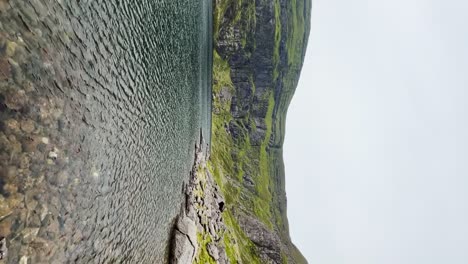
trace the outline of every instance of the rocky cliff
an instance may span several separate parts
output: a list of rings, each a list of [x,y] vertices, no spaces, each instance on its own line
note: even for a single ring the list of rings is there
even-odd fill
[[[286,206],[285,180],[282,151],[286,113],[300,74],[309,32],[311,1],[307,0],[215,0],[214,13],[213,113],[212,122],[211,156],[206,163],[196,162],[187,191],[187,202],[177,230],[191,230],[197,225],[197,244],[190,246],[189,254],[178,248],[175,254],[198,263],[308,263],[291,241],[289,235]],[[188,229],[185,218],[190,218]],[[190,239],[185,242],[194,240],[194,233]]]

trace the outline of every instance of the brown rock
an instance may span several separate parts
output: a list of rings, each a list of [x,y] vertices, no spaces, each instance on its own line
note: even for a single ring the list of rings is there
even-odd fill
[[[11,181],[16,178],[17,172],[17,168],[14,166],[8,166],[5,170],[5,174],[4,174],[7,181]]]
[[[9,206],[5,198],[1,195],[0,196],[0,219],[3,219],[9,215],[10,215],[12,211]]]
[[[12,194],[17,193],[18,189],[18,187],[16,185],[12,184],[5,184],[3,188],[5,192],[10,193],[8,194]]]
[[[18,45],[15,42],[9,41],[6,42],[5,51],[5,55],[9,57],[13,57],[15,53],[16,49]]]
[[[0,12],[4,12],[8,10],[10,7],[9,2],[8,4],[8,0],[0,0]]]
[[[20,127],[19,122],[14,119],[9,119],[5,121],[4,122],[4,123],[7,129],[8,129],[14,132],[18,132]]]
[[[25,119],[21,121],[21,128],[24,132],[28,133],[32,133],[33,132],[35,128],[34,121],[33,121],[30,119]]]
[[[11,217],[8,217],[0,221],[0,237],[7,237],[9,236],[11,232],[11,228],[12,224]]]
[[[19,110],[23,108],[27,102],[27,98],[25,93],[24,90],[20,90],[18,91],[11,91],[8,93],[6,95],[5,103],[7,107],[13,110]]]
[[[33,228],[27,227],[29,228],[25,228],[21,233],[23,237],[23,243],[30,243],[34,240],[35,240],[39,231],[39,228]]]
[[[8,80],[10,77],[11,79],[12,70],[11,72],[11,67],[7,60],[5,59],[0,59],[0,80]]]

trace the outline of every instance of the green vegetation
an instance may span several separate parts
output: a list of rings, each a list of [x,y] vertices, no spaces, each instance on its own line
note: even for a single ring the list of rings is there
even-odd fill
[[[197,234],[198,245],[199,245],[198,255],[196,258],[196,263],[212,264],[216,264],[216,261],[209,254],[207,250],[207,245],[211,242],[211,238],[208,234],[204,234],[198,233],[200,234]]]
[[[272,175],[278,171],[278,153],[273,154],[270,149],[270,144],[281,145],[287,107],[295,89],[304,54],[308,29],[305,21],[309,21],[310,0],[288,0],[287,9],[281,9],[280,0],[273,0],[275,31],[273,38],[274,46],[272,53],[273,78],[272,83],[281,82],[283,87],[282,94],[277,98],[272,87],[265,92],[260,100],[266,104],[266,116],[263,121],[266,127],[266,134],[260,146],[252,146],[249,131],[257,132],[257,125],[248,113],[243,119],[234,119],[231,113],[231,99],[229,95],[234,95],[236,91],[231,79],[231,70],[226,58],[221,57],[215,50],[213,57],[213,103],[211,157],[206,166],[218,185],[225,199],[226,209],[223,213],[224,222],[227,228],[223,240],[228,258],[233,264],[240,260],[244,263],[261,263],[257,248],[240,227],[238,219],[239,212],[247,212],[259,220],[272,231],[284,228],[285,210],[280,211],[279,193],[285,186],[275,186],[281,184],[272,179]],[[223,41],[239,41],[247,56],[256,48],[255,37],[256,13],[255,0],[217,0],[214,9],[214,36],[215,42],[219,40],[221,30],[223,30]],[[209,234],[198,234],[199,252],[196,263],[213,263],[213,259],[209,256],[206,247],[211,241]],[[304,259],[294,246],[290,253],[281,252],[282,262],[287,263],[289,257],[300,262]],[[281,67],[286,63],[280,61],[281,43],[286,43],[287,67]],[[230,124],[240,127],[238,136],[234,138],[227,129]],[[250,188],[245,187],[244,180],[247,175],[255,184]],[[281,23],[283,14],[288,17],[286,26]],[[251,74],[250,78],[251,86],[255,94],[255,85]],[[239,32],[240,36],[235,36],[235,32]]]

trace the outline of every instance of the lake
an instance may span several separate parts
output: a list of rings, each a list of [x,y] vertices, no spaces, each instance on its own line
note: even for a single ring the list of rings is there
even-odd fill
[[[170,230],[184,198],[182,189],[194,161],[194,146],[202,133],[206,143],[210,142],[211,125],[212,1],[184,1],[162,0],[121,1],[21,0],[0,1],[0,236],[4,236],[8,247],[7,263],[66,263],[165,263],[167,255]]]

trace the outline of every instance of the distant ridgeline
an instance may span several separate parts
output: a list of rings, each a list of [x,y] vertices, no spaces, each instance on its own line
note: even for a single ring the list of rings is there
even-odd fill
[[[212,122],[211,154],[208,161],[194,170],[194,177],[189,185],[187,210],[198,226],[196,251],[193,257],[194,263],[308,263],[290,239],[286,211],[285,179],[282,152],[287,108],[296,88],[302,65],[309,33],[311,5],[311,0],[215,0],[214,13],[213,113]]]

